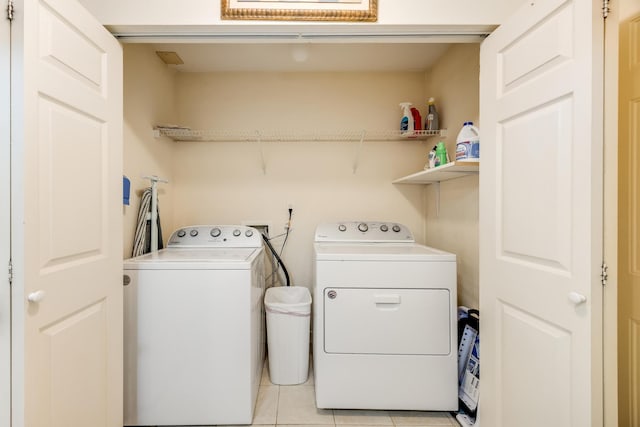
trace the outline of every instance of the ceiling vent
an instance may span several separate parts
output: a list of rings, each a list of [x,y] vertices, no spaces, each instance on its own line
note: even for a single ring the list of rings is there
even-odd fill
[[[180,57],[176,52],[170,51],[156,51],[156,53],[162,60],[162,61],[168,65],[180,65],[184,64],[183,60]]]

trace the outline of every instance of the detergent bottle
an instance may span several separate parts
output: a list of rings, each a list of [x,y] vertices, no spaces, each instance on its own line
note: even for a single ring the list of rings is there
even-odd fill
[[[458,134],[456,142],[456,161],[479,161],[480,142],[479,129],[473,126],[473,122],[465,122]]]
[[[422,123],[422,119],[419,110],[411,106],[410,110],[412,114],[414,121],[414,130],[418,131],[421,130]]]
[[[399,105],[403,111],[403,115],[401,119],[400,126],[400,130],[402,135],[414,135],[414,122],[413,115],[411,109],[412,104],[408,102],[404,102]]]
[[[442,141],[437,144],[436,148],[436,152],[435,167],[446,165],[448,161],[448,157],[446,148],[445,143]]]

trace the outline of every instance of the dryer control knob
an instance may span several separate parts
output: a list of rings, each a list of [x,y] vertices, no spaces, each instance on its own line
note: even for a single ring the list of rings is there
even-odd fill
[[[341,232],[345,232],[347,228],[344,224],[340,224],[338,227],[338,230]]]
[[[250,229],[246,231],[245,234],[246,237],[252,237],[253,235],[253,230]]]
[[[221,231],[217,226],[210,231],[210,235],[215,238],[215,237],[219,237],[221,235]]]
[[[388,226],[386,224],[382,224],[380,227],[380,230],[383,232],[387,232],[388,230]]]
[[[365,223],[362,223],[358,224],[358,230],[362,232],[364,232],[368,231],[368,225]]]
[[[179,236],[180,238],[185,236],[186,234],[187,233],[183,230],[179,230],[177,234],[178,238]]]
[[[400,232],[401,230],[400,226],[398,226],[397,224],[393,226],[392,229],[395,232]]]
[[[237,237],[241,235],[241,231],[239,229],[235,229],[233,232],[233,236]]]
[[[189,234],[190,234],[191,237],[196,237],[198,234],[198,230],[194,229],[192,230],[191,230]]]

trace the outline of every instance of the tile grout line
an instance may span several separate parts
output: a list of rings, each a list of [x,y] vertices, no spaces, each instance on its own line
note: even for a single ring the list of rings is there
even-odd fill
[[[278,424],[279,403],[280,396],[280,392],[281,386],[279,385],[277,385],[277,392],[276,407],[276,411],[275,426],[279,425]]]

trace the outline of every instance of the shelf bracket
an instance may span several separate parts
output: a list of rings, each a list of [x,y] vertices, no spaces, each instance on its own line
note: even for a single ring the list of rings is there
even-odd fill
[[[266,163],[264,153],[263,142],[262,137],[260,131],[256,131],[256,137],[259,147],[260,152],[261,166],[263,174],[264,175],[266,175]]]
[[[356,174],[359,164],[360,157],[363,144],[366,134],[366,130],[363,130],[361,134],[360,140],[357,149],[354,161],[353,170],[353,174]]]

